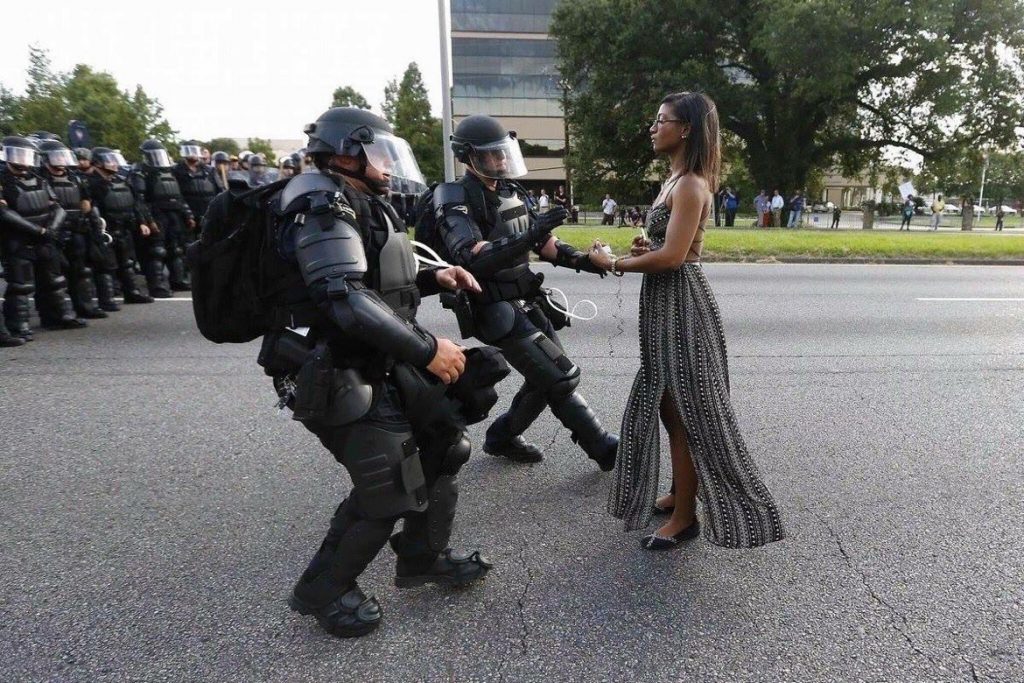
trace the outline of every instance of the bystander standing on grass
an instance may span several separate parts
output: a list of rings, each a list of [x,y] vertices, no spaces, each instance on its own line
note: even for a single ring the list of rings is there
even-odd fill
[[[930,229],[934,231],[939,227],[942,215],[946,207],[941,194],[938,194],[930,206],[932,213]],[[965,206],[963,210],[967,210]]]

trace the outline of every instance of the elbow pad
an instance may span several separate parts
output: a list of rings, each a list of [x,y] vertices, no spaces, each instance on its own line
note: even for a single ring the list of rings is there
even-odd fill
[[[462,185],[455,183],[441,183],[433,191],[433,206],[436,224],[444,243],[446,249],[456,264],[466,267],[472,258],[471,249],[475,244],[483,239],[482,233],[470,216],[465,189]]]

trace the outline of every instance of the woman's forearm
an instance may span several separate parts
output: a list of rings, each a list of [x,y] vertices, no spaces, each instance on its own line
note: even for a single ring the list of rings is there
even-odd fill
[[[679,268],[683,261],[663,248],[654,250],[638,256],[627,256],[619,258],[616,263],[615,271],[624,273],[628,272],[650,274],[665,272]]]

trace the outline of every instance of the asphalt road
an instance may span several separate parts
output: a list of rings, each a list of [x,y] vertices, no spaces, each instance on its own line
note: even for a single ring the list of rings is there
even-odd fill
[[[734,404],[748,444],[784,513],[789,539],[762,549],[730,552],[699,541],[678,552],[652,555],[604,511],[609,478],[595,470],[547,413],[528,434],[547,451],[542,465],[514,465],[477,452],[463,470],[461,511],[453,544],[486,551],[496,568],[482,585],[458,592],[431,587],[401,592],[392,586],[393,555],[385,549],[360,583],[382,601],[386,620],[377,634],[355,641],[335,640],[287,608],[284,600],[319,540],[348,482],[341,469],[304,428],[274,410],[272,389],[255,364],[256,347],[209,344],[193,329],[187,301],[136,306],[80,332],[40,333],[31,346],[0,352],[0,681],[1024,681],[1024,268],[713,264],[706,268],[723,312],[729,346]],[[636,323],[639,277],[604,280],[558,271],[548,277],[574,299],[587,295],[601,307],[599,319],[566,329],[565,346],[586,370],[581,390],[610,428],[617,428],[638,361]],[[431,301],[420,316],[429,326],[454,335],[454,322]],[[503,408],[516,388],[511,378],[501,387]]]

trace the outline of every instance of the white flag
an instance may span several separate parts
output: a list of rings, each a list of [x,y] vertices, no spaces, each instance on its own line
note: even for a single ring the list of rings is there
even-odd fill
[[[905,199],[909,196],[917,196],[917,193],[913,187],[912,183],[908,181],[898,186],[902,198]]]

